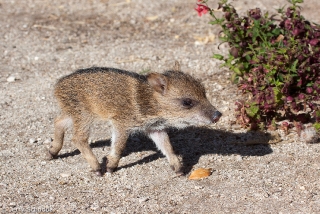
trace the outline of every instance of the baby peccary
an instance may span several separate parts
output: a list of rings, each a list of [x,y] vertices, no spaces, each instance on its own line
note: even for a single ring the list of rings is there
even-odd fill
[[[65,130],[73,124],[73,142],[98,176],[101,175],[101,166],[88,144],[89,128],[96,117],[111,122],[112,131],[111,146],[111,151],[107,158],[107,172],[113,172],[118,165],[122,152],[125,148],[127,139],[130,133],[140,131],[148,135],[167,158],[171,167],[177,174],[182,175],[181,166],[178,158],[175,154],[169,140],[166,129],[170,127],[182,128],[194,125],[206,125],[217,122],[222,114],[207,100],[204,87],[191,76],[180,71],[179,64],[176,62],[175,69],[162,73],[151,73],[144,75],[111,68],[91,68],[79,70],[58,80],[55,89],[55,95],[63,112],[55,119],[55,126],[54,139],[48,153],[50,159],[55,158],[62,148]]]

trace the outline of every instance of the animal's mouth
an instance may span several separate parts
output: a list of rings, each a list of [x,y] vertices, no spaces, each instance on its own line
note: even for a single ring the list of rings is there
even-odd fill
[[[213,120],[213,123],[217,123],[219,121],[220,117],[215,117],[217,118],[213,118],[212,122]]]

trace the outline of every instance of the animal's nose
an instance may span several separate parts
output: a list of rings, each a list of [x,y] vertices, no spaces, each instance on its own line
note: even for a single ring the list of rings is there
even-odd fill
[[[223,114],[218,111],[216,111],[213,113],[212,120],[213,122],[217,122],[220,118],[222,115]]]

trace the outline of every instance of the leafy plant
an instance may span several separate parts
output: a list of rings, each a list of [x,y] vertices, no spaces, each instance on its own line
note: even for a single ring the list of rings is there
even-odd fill
[[[213,58],[224,61],[223,66],[233,70],[232,81],[238,84],[239,88],[248,99],[236,102],[237,122],[243,126],[253,129],[275,129],[280,127],[286,131],[290,128],[295,127],[299,135],[304,123],[313,122],[316,129],[320,130],[320,51],[320,26],[305,19],[300,13],[300,8],[298,4],[304,0],[288,0],[290,6],[286,9],[282,8],[278,10],[280,21],[275,21],[274,16],[267,13],[263,14],[259,8],[247,10],[247,16],[240,16],[232,5],[226,0],[221,0],[218,6],[223,12],[223,18],[216,18],[214,10],[209,7],[206,0],[198,0],[197,13],[202,15],[208,12],[213,18],[212,25],[219,25],[222,29],[220,36],[221,41],[229,44],[229,55],[225,57],[219,54],[214,54]]]

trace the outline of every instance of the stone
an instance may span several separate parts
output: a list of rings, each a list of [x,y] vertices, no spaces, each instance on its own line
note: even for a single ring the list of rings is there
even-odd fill
[[[7,82],[15,82],[16,78],[14,76],[10,76],[7,78]]]
[[[69,172],[63,172],[65,173],[61,173],[60,176],[64,178],[72,176],[71,175],[71,173]]]

